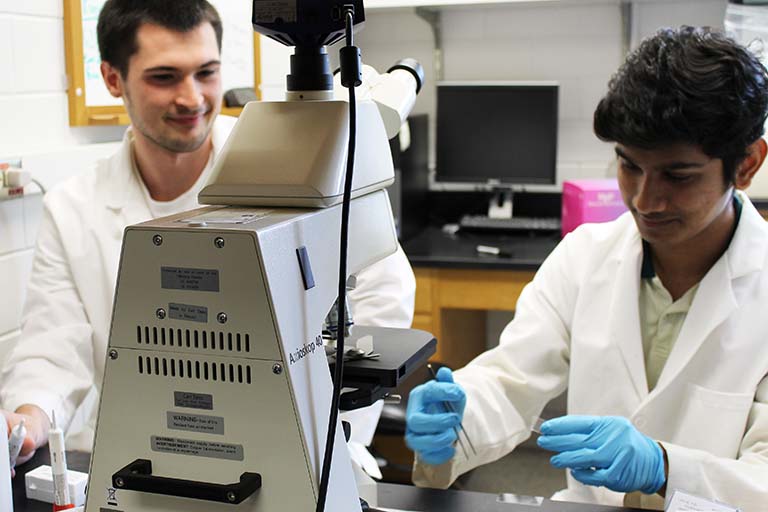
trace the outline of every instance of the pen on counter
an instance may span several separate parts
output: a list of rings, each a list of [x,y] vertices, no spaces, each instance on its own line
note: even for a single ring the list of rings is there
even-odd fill
[[[69,488],[67,478],[67,467],[63,431],[56,425],[55,410],[52,414],[52,421],[49,433],[49,444],[53,481],[54,498],[53,511],[56,512],[74,508],[69,492]]]
[[[510,252],[503,250],[499,247],[483,245],[476,245],[476,251],[480,254],[490,255],[500,257],[511,257],[512,255]]]
[[[23,419],[11,430],[11,434],[8,442],[9,446],[10,465],[11,469],[15,467],[17,459],[22,447],[24,440],[26,436],[25,419]]]
[[[460,435],[460,431],[463,432],[466,439],[474,455],[477,455],[475,448],[469,436],[463,426],[463,422],[460,422],[459,427],[454,427],[454,432],[455,432],[466,458],[468,458],[468,453],[463,443]],[[437,376],[435,371],[431,364],[427,363],[427,367],[433,379],[437,380]],[[452,403],[445,401],[447,402],[443,402],[444,406],[451,412],[456,412],[455,408],[454,408]]]

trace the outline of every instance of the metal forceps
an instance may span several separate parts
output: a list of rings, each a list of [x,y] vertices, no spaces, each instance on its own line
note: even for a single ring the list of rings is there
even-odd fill
[[[475,448],[469,436],[463,426],[463,422],[460,422],[459,427],[454,426],[453,429],[466,459],[469,458],[468,452],[460,434],[463,432],[467,442],[473,454],[477,455]],[[445,401],[444,400],[443,405],[448,411],[455,413],[457,412],[451,402]],[[427,364],[427,367],[433,379],[437,380],[437,376],[435,371],[431,364]]]

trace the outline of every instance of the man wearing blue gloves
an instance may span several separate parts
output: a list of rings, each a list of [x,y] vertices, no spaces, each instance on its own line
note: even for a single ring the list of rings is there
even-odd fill
[[[532,425],[548,401],[568,389],[568,415],[543,423],[538,445],[555,453],[550,463],[568,470],[568,487],[553,498],[582,502],[662,509],[665,496],[675,489],[736,505],[746,512],[764,512],[768,503],[768,323],[764,319],[768,298],[768,226],[744,193],[768,153],[763,136],[768,107],[768,72],[753,54],[724,36],[706,29],[683,27],[678,30],[665,29],[643,42],[613,77],[594,115],[594,131],[601,140],[615,143],[620,191],[629,211],[614,222],[581,226],[560,243],[521,294],[513,321],[503,331],[499,345],[454,373],[443,367],[434,380],[413,390],[408,400],[406,444],[416,452],[415,484],[446,488],[463,472],[502,457],[530,436]],[[462,425],[476,448],[467,455],[454,447]]]

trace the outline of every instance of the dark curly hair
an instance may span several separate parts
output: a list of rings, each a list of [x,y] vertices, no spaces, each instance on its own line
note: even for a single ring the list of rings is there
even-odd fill
[[[221,19],[215,8],[205,0],[108,0],[104,5],[99,16],[97,28],[98,42],[101,60],[109,63],[120,71],[124,79],[127,75],[129,58],[137,51],[136,33],[142,24],[149,23],[180,32],[188,32],[204,22],[209,22],[215,30],[219,50],[221,50],[223,30]]]
[[[708,157],[722,159],[726,183],[733,183],[736,167],[746,155],[746,148],[762,136],[768,110],[768,73],[755,54],[713,29],[684,26],[677,29],[661,29],[632,52],[609,83],[609,91],[599,103],[594,114],[594,132],[601,140],[649,149],[677,143],[696,144]]]

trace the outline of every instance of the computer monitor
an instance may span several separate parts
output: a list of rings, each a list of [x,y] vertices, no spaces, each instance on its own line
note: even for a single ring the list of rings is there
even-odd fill
[[[521,184],[556,184],[556,170],[558,114],[558,85],[553,82],[446,82],[437,85],[437,121],[436,182],[487,184],[498,186]]]

